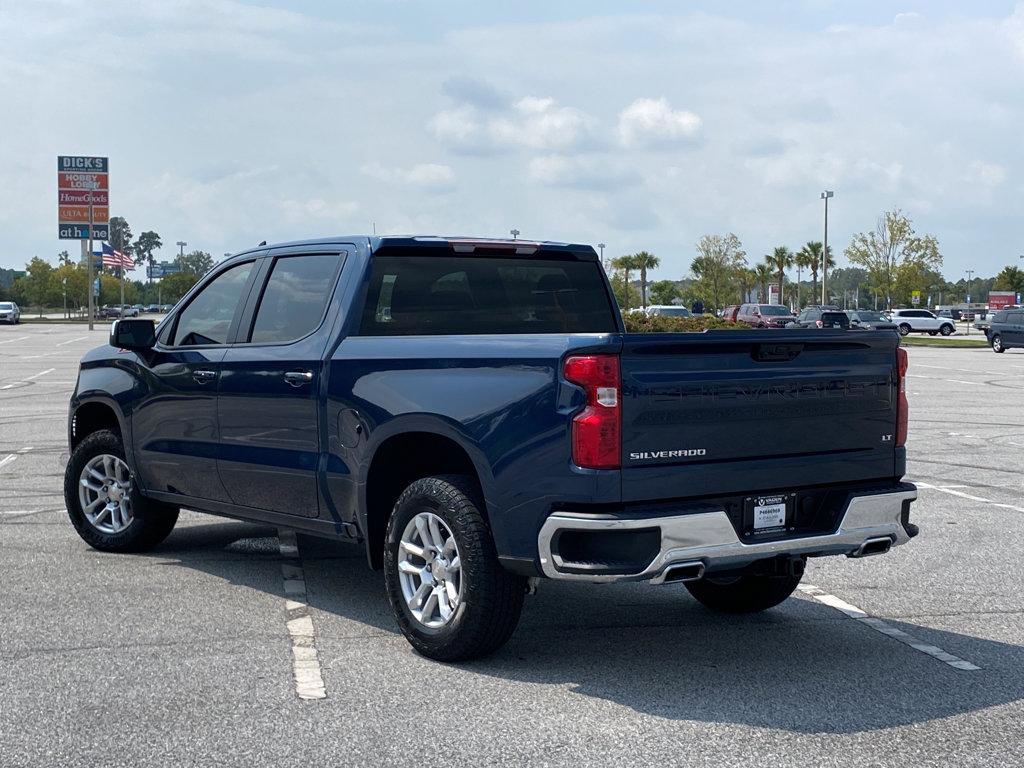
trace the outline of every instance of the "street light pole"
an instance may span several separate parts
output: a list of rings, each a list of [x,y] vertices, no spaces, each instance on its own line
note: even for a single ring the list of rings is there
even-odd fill
[[[518,229],[514,228],[510,230],[510,234],[512,235],[513,240],[517,239],[520,232]]]
[[[179,269],[183,271],[183,255],[184,247],[188,245],[187,242],[181,241],[177,241],[176,244],[179,248]]]
[[[972,291],[971,284],[975,270],[968,269],[964,271],[968,275],[967,288],[967,305],[968,317],[970,317],[971,295]],[[966,334],[969,335],[971,325],[968,319]]]
[[[834,195],[833,191],[826,190],[821,193],[820,197],[824,202],[824,236],[822,266],[822,298],[821,303],[823,307],[827,304],[827,297],[826,284],[827,276],[828,250],[828,202]]]
[[[607,245],[602,242],[597,244],[600,252],[600,260],[602,267],[606,269],[605,267],[604,258],[603,253],[604,255],[604,250]]]

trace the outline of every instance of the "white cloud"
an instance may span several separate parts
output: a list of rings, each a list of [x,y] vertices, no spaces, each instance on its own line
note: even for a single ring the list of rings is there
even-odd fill
[[[482,110],[474,106],[466,105],[436,113],[427,125],[436,139],[455,151],[470,154],[499,154],[515,150],[561,151],[580,148],[593,144],[597,125],[595,119],[580,109],[559,105],[554,98],[526,96],[516,101],[511,107],[496,114],[484,115]]]
[[[663,146],[693,141],[698,138],[702,124],[700,117],[691,111],[683,110],[673,110],[667,99],[662,97],[657,99],[649,98],[641,98],[634,101],[620,113],[618,127],[620,141],[626,148]]]
[[[975,184],[985,187],[994,187],[1000,185],[1006,180],[1007,174],[1006,168],[999,164],[980,161],[974,161],[968,165],[965,177],[967,182],[971,184]]]
[[[455,174],[452,168],[447,165],[432,163],[423,163],[414,165],[408,168],[387,167],[376,162],[365,164],[361,170],[364,174],[393,185],[413,187],[421,189],[442,190],[450,189],[454,186]]]

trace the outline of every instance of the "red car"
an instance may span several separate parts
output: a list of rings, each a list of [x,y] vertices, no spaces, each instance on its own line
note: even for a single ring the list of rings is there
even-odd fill
[[[788,307],[781,305],[759,304],[742,304],[736,316],[736,322],[745,323],[753,327],[764,328],[783,328],[789,323],[795,320],[795,317]]]
[[[735,305],[734,305],[724,307],[721,318],[724,320],[735,322],[737,318],[737,313],[741,306]]]

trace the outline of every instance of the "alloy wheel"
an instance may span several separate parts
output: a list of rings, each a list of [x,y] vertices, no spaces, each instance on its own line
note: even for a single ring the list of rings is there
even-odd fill
[[[463,598],[463,583],[459,550],[453,534],[445,522],[433,512],[423,511],[416,514],[407,524],[399,542],[397,566],[402,593],[411,614],[421,624],[429,628],[440,628],[447,624],[455,614]]]
[[[79,499],[82,512],[89,523],[100,532],[107,534],[118,534],[126,530],[134,520],[131,501],[132,479],[130,470],[125,462],[119,457],[109,454],[101,454],[90,459],[81,472],[79,482]]]

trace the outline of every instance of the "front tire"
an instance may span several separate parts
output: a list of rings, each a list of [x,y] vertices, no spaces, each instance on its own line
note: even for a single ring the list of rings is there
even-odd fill
[[[911,328],[908,324],[904,323],[898,326],[898,330],[901,336],[907,336],[911,332]]]
[[[946,324],[941,327],[940,332],[942,336],[947,336],[951,335],[954,331],[953,325]]]
[[[992,336],[991,343],[992,348],[994,352],[999,353],[1003,353],[1005,350],[1000,334],[996,334]]]
[[[145,498],[140,492],[128,464],[120,435],[110,430],[101,430],[86,436],[72,453],[65,472],[64,492],[67,509],[71,521],[81,538],[94,549],[109,552],[140,552],[153,548],[165,539],[173,529],[178,517],[178,508]]]
[[[712,577],[684,583],[692,596],[704,606],[714,611],[733,614],[755,613],[774,607],[788,598],[798,586],[802,576],[769,576],[748,574],[726,580],[719,581]]]
[[[493,652],[508,640],[518,623],[525,594],[525,579],[507,572],[500,564],[474,483],[466,476],[453,475],[422,478],[408,486],[396,503],[388,523],[384,556],[385,581],[389,599],[403,635],[420,654],[439,661],[452,662],[477,658]]]

